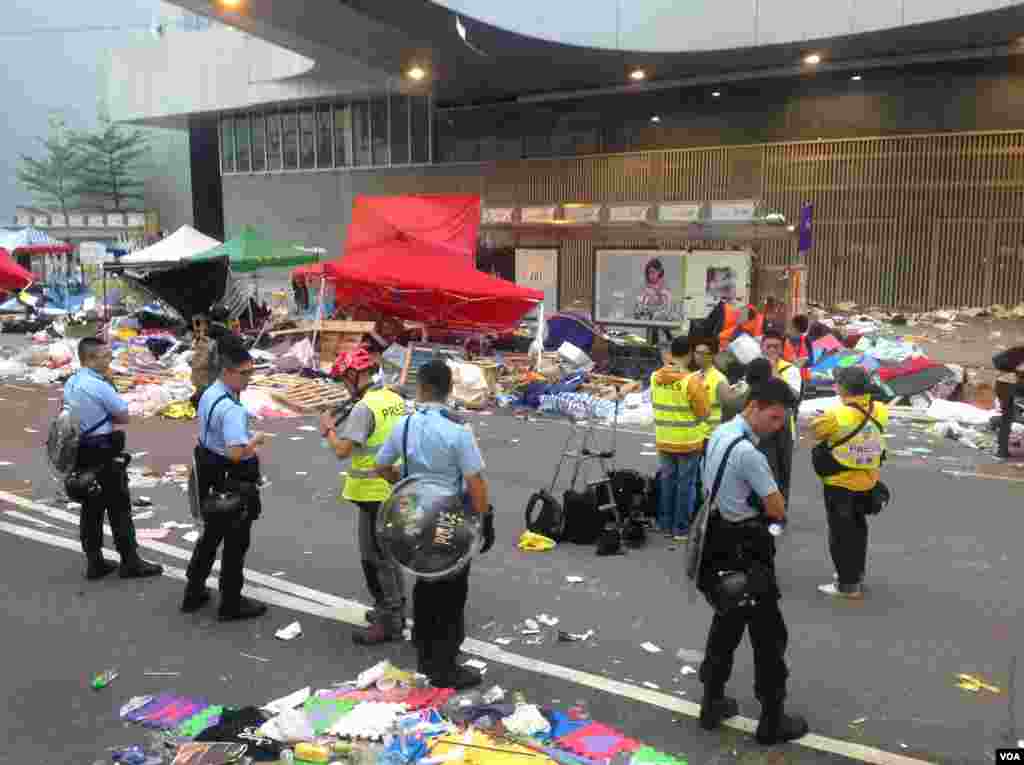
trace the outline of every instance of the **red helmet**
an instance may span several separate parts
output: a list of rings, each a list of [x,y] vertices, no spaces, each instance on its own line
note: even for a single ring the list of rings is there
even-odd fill
[[[375,368],[377,363],[373,356],[364,347],[360,346],[354,350],[340,354],[332,368],[332,374],[340,375],[350,370],[357,371],[362,371]]]

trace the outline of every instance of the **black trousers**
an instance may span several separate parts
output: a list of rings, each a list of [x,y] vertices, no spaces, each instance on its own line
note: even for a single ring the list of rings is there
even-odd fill
[[[228,610],[237,606],[240,601],[244,577],[244,559],[251,542],[252,519],[242,521],[225,518],[215,518],[206,522],[201,535],[194,549],[187,571],[187,594],[201,593],[212,570],[219,546],[223,544],[219,584],[221,599],[220,608]]]
[[[997,456],[1004,459],[1009,457],[1008,445],[1013,423],[1016,416],[1016,401],[1024,397],[1024,386],[1001,380],[996,382],[996,393],[1000,402],[1002,413],[1000,420],[997,441]]]
[[[81,469],[98,470],[98,481],[102,489],[100,493],[83,501],[80,516],[80,538],[83,551],[87,556],[100,556],[103,544],[103,524],[105,514],[111,528],[115,548],[122,557],[122,562],[132,562],[137,556],[137,544],[131,510],[131,503],[126,466],[118,460],[121,451],[106,445],[90,446],[84,443],[79,447],[78,464]]]
[[[763,702],[776,702],[785,698],[788,670],[784,658],[788,640],[788,632],[776,598],[766,597],[755,605],[736,608],[724,614],[716,612],[709,631],[704,660],[700,666],[699,678],[715,696],[723,691],[732,671],[735,652],[748,626],[754,655],[755,669],[755,696]]]
[[[772,471],[773,476],[788,506],[791,480],[794,446],[790,424],[787,416],[787,424],[778,432],[760,439],[757,447],[765,456]]]
[[[853,586],[863,582],[866,564],[868,537],[868,529],[865,510],[871,510],[871,500],[869,492],[855,492],[842,488],[825,485],[824,490],[824,497],[829,530],[829,547],[840,585]]]
[[[464,569],[451,578],[433,581],[417,579],[413,589],[413,611],[414,625],[412,636],[420,658],[421,670],[429,674],[443,674],[455,671],[457,657],[465,635],[465,609],[468,593],[469,564]]]

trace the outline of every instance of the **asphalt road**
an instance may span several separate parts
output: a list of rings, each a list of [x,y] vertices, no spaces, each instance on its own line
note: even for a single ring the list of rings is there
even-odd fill
[[[788,532],[779,545],[778,563],[790,636],[790,707],[808,716],[815,739],[766,751],[741,730],[703,733],[692,716],[702,686],[684,667],[698,666],[711,609],[687,596],[680,574],[682,550],[659,538],[624,556],[598,559],[591,548],[564,545],[549,553],[520,553],[515,546],[529,493],[549,483],[569,428],[560,421],[529,422],[500,414],[470,417],[485,455],[498,516],[496,548],[473,565],[467,650],[489,662],[487,679],[539,701],[587,699],[593,715],[667,751],[686,755],[691,763],[732,762],[825,763],[851,758],[874,762],[991,762],[993,748],[1018,739],[1009,666],[1020,644],[1021,564],[1015,548],[1024,533],[1018,482],[951,477],[941,469],[969,469],[989,459],[952,443],[933,443],[917,431],[896,425],[891,448],[928,448],[934,451],[915,458],[894,458],[886,469],[895,504],[873,523],[866,601],[855,604],[830,602],[815,589],[830,578],[820,492],[805,448],[797,462]],[[143,742],[146,733],[119,725],[115,709],[130,696],[164,688],[230,703],[261,703],[307,685],[319,687],[350,678],[380,657],[412,663],[409,645],[369,650],[353,647],[348,636],[361,611],[351,601],[366,601],[355,541],[355,509],[336,501],[340,464],[321,445],[312,418],[266,421],[259,426],[276,434],[264,454],[265,506],[247,562],[255,594],[273,605],[267,618],[249,624],[219,625],[210,610],[189,618],[176,612],[182,584],[171,576],[148,582],[83,582],[73,516],[53,502],[54,485],[46,475],[40,446],[59,391],[0,384],[0,462],[0,523],[7,619],[2,671],[11,691],[1,761],[93,762],[110,746]],[[157,473],[185,460],[195,436],[193,423],[150,420],[131,428],[128,448]],[[153,518],[137,521],[139,529],[190,521],[182,492],[172,484],[134,490],[153,499]],[[746,718],[757,719],[749,643],[743,642],[730,688]],[[523,621],[543,613],[560,619],[559,630],[596,633],[585,643],[558,643],[547,629],[541,642],[518,633]],[[619,464],[654,471],[651,434],[619,433]],[[192,546],[176,528],[148,556],[181,570]],[[969,693],[954,686],[956,673],[976,674],[1002,691]],[[86,688],[88,674],[112,666],[123,673],[106,692]],[[295,642],[274,641],[273,630],[298,619],[305,634]],[[146,677],[145,671],[180,671],[180,676]],[[643,650],[645,641],[663,649],[657,654]]]

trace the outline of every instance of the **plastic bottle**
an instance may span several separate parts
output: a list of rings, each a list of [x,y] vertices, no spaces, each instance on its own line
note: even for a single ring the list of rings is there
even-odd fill
[[[768,529],[769,533],[774,537],[777,537],[783,534],[785,530],[785,522],[780,522],[776,521],[769,524]]]
[[[99,690],[104,688],[110,684],[119,674],[116,669],[109,669],[94,676],[91,685],[94,690]]]

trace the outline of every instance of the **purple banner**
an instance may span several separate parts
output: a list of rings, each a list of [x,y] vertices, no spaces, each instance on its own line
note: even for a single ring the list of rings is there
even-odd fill
[[[801,205],[799,228],[799,243],[798,250],[801,252],[806,252],[810,250],[813,245],[812,218],[813,218],[813,203],[806,202]]]

